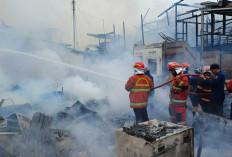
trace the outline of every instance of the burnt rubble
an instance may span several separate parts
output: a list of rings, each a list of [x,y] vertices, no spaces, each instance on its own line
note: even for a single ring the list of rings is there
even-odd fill
[[[46,115],[38,112],[33,115],[32,119],[22,115],[18,114],[13,114],[5,118],[1,117],[2,120],[0,126],[0,151],[1,155],[8,154],[7,156],[12,156],[35,157],[45,157],[50,156],[48,157],[68,156],[70,152],[70,147],[65,147],[73,142],[74,138],[70,135],[72,134],[66,130],[62,129],[54,128],[51,127],[52,119],[51,117]]]
[[[156,141],[158,139],[167,135],[168,134],[173,133],[179,129],[184,128],[181,126],[169,126],[165,124],[152,125],[142,124],[138,124],[130,127],[123,127],[123,131],[128,134],[134,136],[142,138],[147,141],[152,142]]]
[[[0,110],[2,117],[0,113],[0,133],[1,135],[0,146],[7,152],[12,155],[27,157],[27,156],[34,157],[46,156],[53,157],[60,157],[64,156],[68,157],[81,152],[89,151],[89,154],[95,154],[96,150],[90,150],[96,148],[96,144],[100,146],[102,150],[100,153],[107,154],[111,154],[115,150],[109,150],[109,146],[114,146],[115,144],[113,135],[116,128],[121,128],[127,119],[131,119],[131,117],[127,115],[121,115],[114,113],[108,115],[97,112],[95,106],[100,106],[100,103],[108,104],[107,100],[97,101],[92,100],[85,104],[77,100],[72,106],[63,109],[51,116],[38,112],[33,115],[34,110],[30,104],[19,105],[15,105],[7,107],[1,107]],[[90,148],[89,143],[92,143],[94,146]],[[91,131],[97,132],[97,137],[95,138],[96,134]],[[95,139],[90,138],[93,135]]]
[[[9,116],[16,113],[28,116],[31,115],[32,111],[32,107],[31,104],[27,103],[26,104],[18,105],[6,106],[2,106],[0,109],[0,116],[5,117]]]
[[[196,133],[201,133],[206,132],[212,130],[216,131],[221,132],[228,137],[232,138],[232,133],[231,135],[232,129],[232,121],[229,119],[221,117],[207,113],[198,112],[194,119],[194,121],[193,126],[196,131]]]
[[[127,117],[123,115],[107,115],[99,113],[89,107],[88,106],[92,106],[89,101],[87,104],[89,105],[86,105],[79,101],[78,101],[71,106],[72,107],[67,107],[62,111],[59,112],[53,116],[55,126],[56,125],[58,125],[64,123],[62,122],[71,121],[75,121],[75,123],[86,122],[87,122],[91,125],[97,126],[95,127],[100,127],[105,128],[110,127],[111,124],[113,124],[113,126],[122,127],[128,118],[128,115]],[[96,101],[90,101],[92,102],[96,105]]]

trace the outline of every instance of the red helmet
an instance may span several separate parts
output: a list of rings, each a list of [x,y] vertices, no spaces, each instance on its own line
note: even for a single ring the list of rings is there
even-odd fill
[[[136,62],[134,65],[135,68],[141,69],[145,69],[144,63],[142,62]]]
[[[187,62],[183,62],[185,63],[182,63],[182,67],[183,69],[190,66]]]
[[[176,62],[169,62],[168,65],[168,70],[169,70],[176,68],[181,66]]]

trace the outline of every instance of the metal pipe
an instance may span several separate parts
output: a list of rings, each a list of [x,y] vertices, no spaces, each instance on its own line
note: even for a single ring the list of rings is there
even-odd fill
[[[113,23],[113,31],[114,41],[115,43],[115,25]]]
[[[204,50],[204,11],[202,11],[201,14],[201,48],[200,59],[200,63],[201,65],[202,54]]]
[[[177,5],[175,5],[175,39],[177,42]]]
[[[76,47],[76,22],[75,9],[75,0],[72,1],[73,9],[73,45],[75,49]]]
[[[214,13],[211,13],[211,46],[215,45],[214,44],[214,28],[215,30],[214,26],[215,27],[214,23],[215,19]]]
[[[141,13],[141,26],[142,30],[141,28],[142,32],[142,40],[143,46],[145,44],[144,40],[144,36],[143,23],[143,17]]]
[[[123,31],[124,43],[124,48],[126,46],[126,42],[125,31],[125,22],[123,20]]]
[[[225,35],[226,31],[226,15],[223,15],[223,35]]]
[[[183,32],[182,37],[184,41],[184,21],[182,24],[182,34]]]
[[[188,40],[188,23],[186,23],[186,43]]]
[[[198,47],[198,17],[196,17],[196,47]]]

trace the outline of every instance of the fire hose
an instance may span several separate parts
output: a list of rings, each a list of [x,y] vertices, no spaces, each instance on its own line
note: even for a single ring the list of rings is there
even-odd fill
[[[152,90],[155,89],[159,88],[177,79],[175,78],[172,79],[160,85],[153,88],[152,89]],[[180,75],[180,77],[187,76],[194,76],[199,77],[202,75],[196,74],[182,74],[184,75]]]
[[[151,89],[152,90],[156,89],[168,84],[169,83],[177,79],[175,78],[172,79],[166,82]],[[210,93],[200,93],[188,92],[188,94],[197,95],[210,95]],[[180,77],[189,76],[194,76],[199,77],[202,75],[196,74],[182,74],[184,75],[180,75]],[[228,90],[223,90],[226,91]]]

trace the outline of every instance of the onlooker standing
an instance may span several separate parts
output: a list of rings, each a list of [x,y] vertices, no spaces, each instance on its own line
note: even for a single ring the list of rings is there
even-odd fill
[[[225,97],[224,89],[225,81],[225,77],[224,73],[220,70],[220,68],[218,64],[212,64],[210,67],[210,69],[215,76],[216,77],[212,80],[208,79],[203,76],[201,77],[206,80],[206,81],[211,87],[211,93],[209,106],[208,111],[209,113],[214,114],[219,116],[223,116],[223,104]]]

